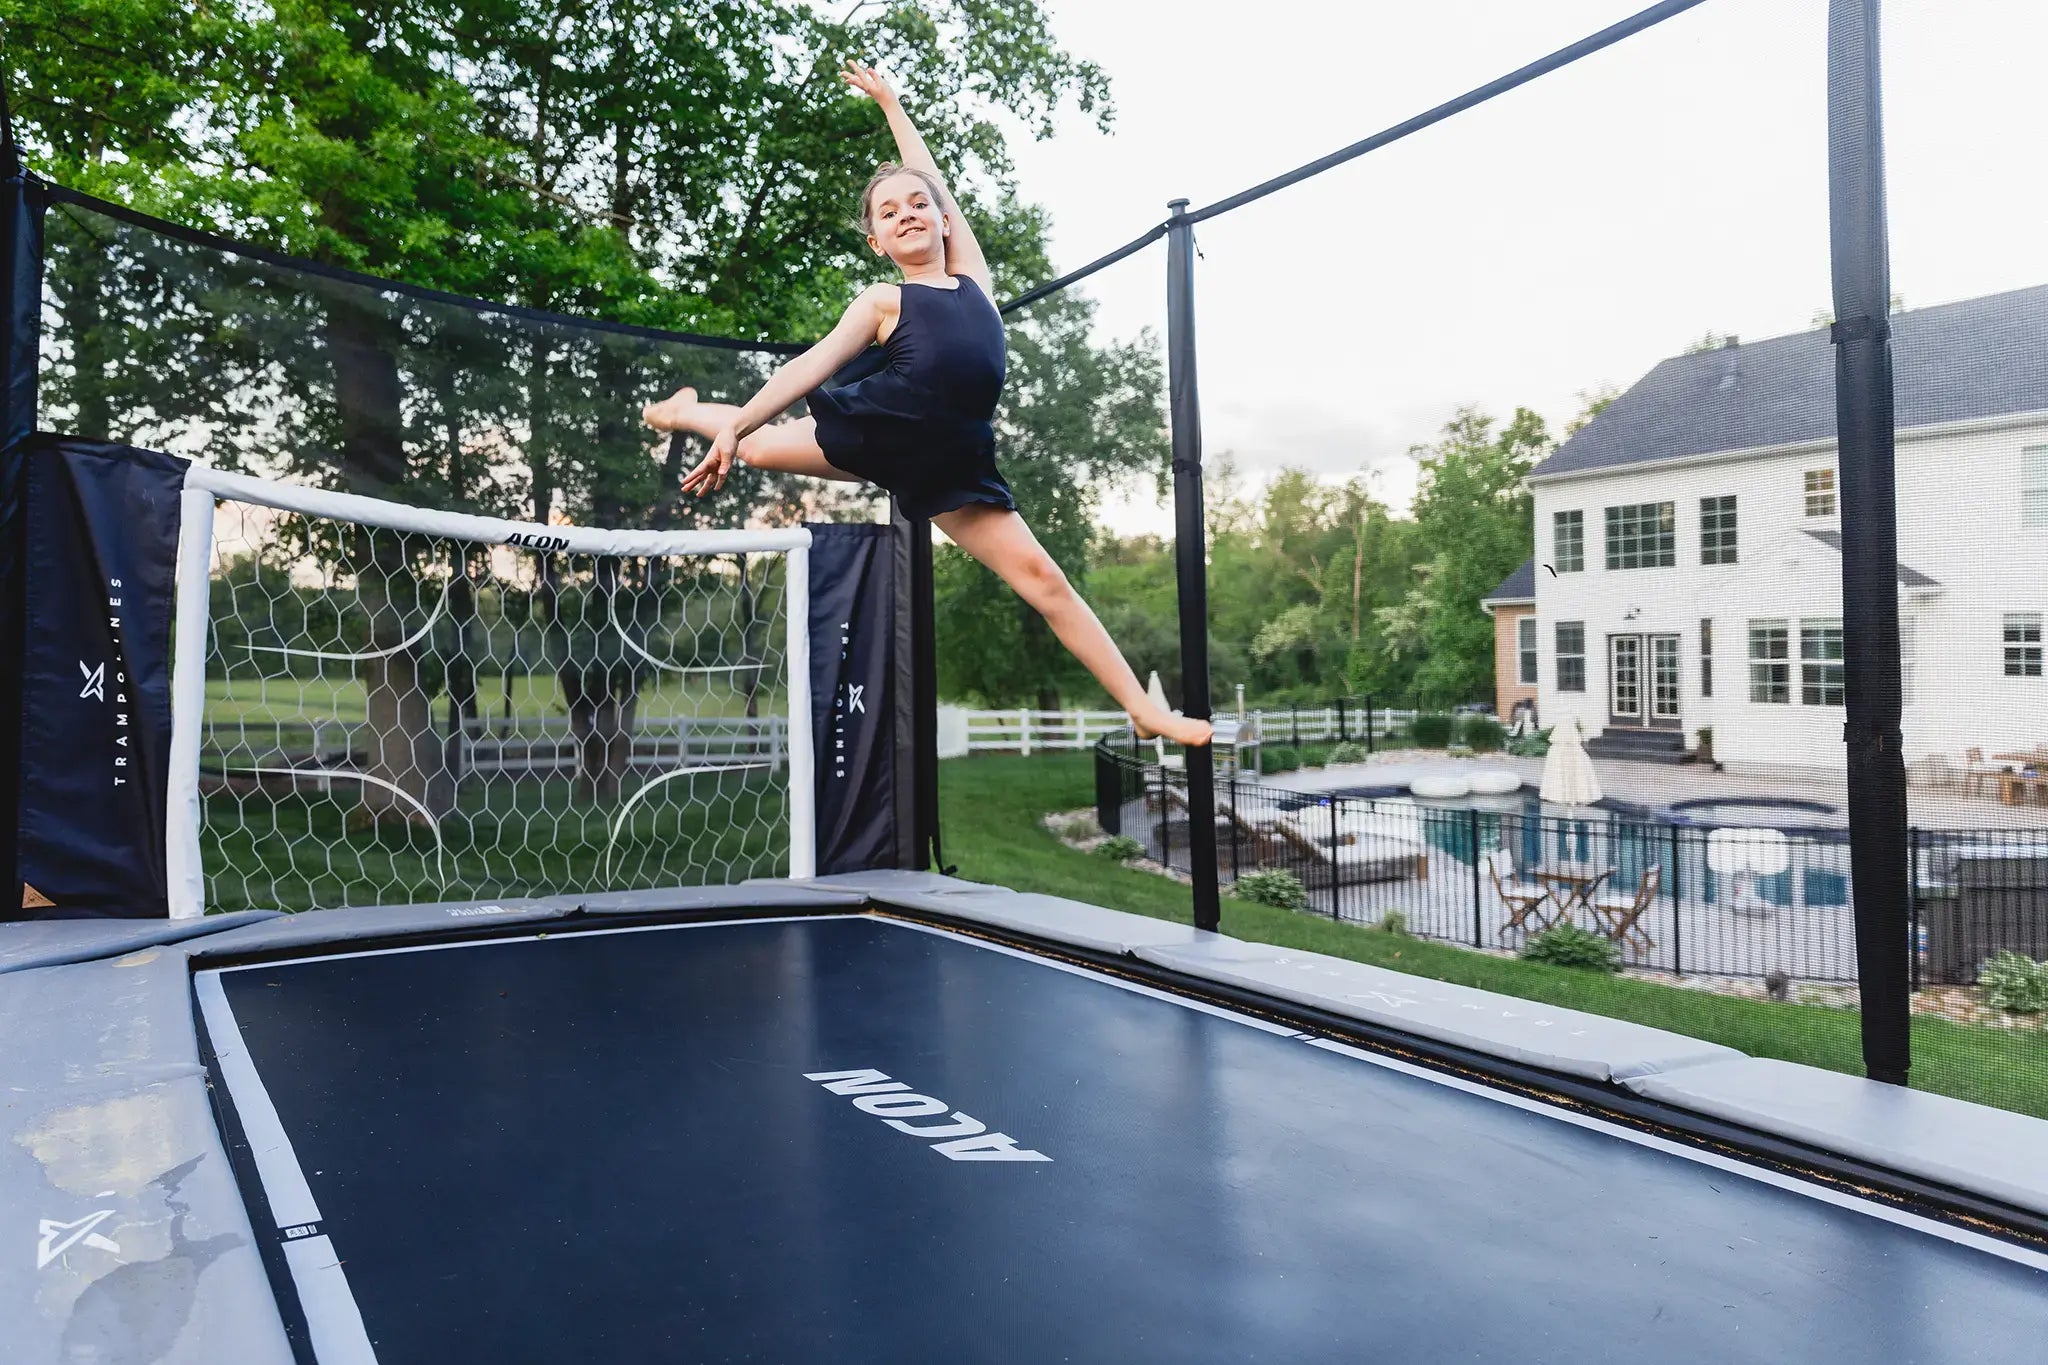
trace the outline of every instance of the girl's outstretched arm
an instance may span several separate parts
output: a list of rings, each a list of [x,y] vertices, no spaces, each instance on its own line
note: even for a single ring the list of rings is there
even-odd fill
[[[951,231],[946,244],[947,273],[972,277],[987,297],[993,298],[992,277],[986,258],[966,218],[914,124],[903,109],[895,90],[877,70],[849,60],[842,75],[849,85],[874,99],[884,114],[897,146],[899,159],[905,167],[927,173],[939,187],[940,207],[950,220]]]
[[[782,365],[738,412],[727,426],[714,437],[707,457],[685,482],[686,492],[694,481],[707,481],[711,490],[722,486],[737,455],[739,442],[819,386],[876,340],[884,317],[883,299],[899,286],[879,283],[868,287],[852,303],[832,330],[806,351]]]

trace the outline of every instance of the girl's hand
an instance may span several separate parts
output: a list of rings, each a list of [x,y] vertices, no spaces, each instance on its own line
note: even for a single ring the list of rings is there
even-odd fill
[[[718,433],[705,457],[681,481],[681,491],[699,496],[722,489],[737,458],[738,437],[729,425]]]
[[[876,69],[848,59],[842,72],[842,77],[849,86],[873,99],[886,109],[897,100],[896,93],[886,78]]]

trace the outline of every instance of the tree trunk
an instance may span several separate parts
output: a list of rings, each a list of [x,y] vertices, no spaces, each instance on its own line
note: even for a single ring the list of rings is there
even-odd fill
[[[368,775],[380,780],[363,784],[361,815],[367,822],[437,820],[454,808],[454,784],[445,760],[445,747],[434,732],[431,701],[423,683],[420,644],[397,648],[422,622],[417,576],[408,563],[404,534],[379,529],[355,529],[359,596],[369,619],[369,657],[361,662],[371,732]],[[395,354],[400,341],[388,320],[335,299],[328,307],[325,324],[340,422],[339,458],[349,491],[384,497],[406,482],[402,408],[403,383]]]

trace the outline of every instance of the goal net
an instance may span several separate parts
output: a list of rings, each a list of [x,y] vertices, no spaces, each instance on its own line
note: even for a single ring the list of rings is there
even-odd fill
[[[806,621],[807,530],[631,532],[528,524],[429,510],[192,466],[182,501],[168,836],[171,913],[481,899],[732,882],[752,877],[812,874],[812,767]]]

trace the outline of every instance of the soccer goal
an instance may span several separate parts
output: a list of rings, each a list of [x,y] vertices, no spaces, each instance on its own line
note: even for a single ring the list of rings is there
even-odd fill
[[[275,482],[192,465],[182,491],[166,835],[170,913],[462,900],[734,882],[753,876],[811,876],[815,867],[806,530],[643,531],[521,524]]]

